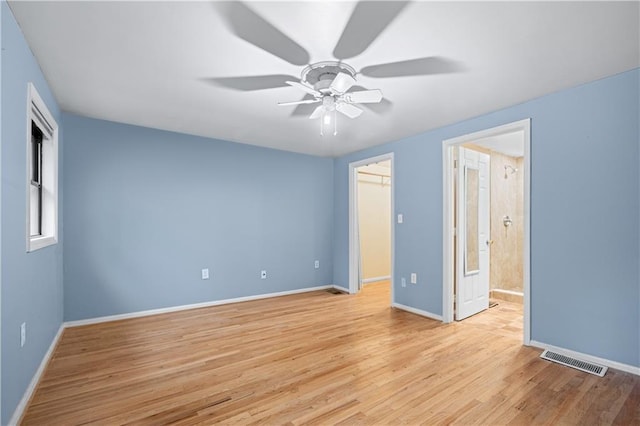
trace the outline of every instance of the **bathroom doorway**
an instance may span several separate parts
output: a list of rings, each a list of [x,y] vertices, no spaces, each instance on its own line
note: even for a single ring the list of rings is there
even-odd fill
[[[489,233],[485,242],[487,246],[488,264],[489,307],[493,307],[502,301],[523,305],[523,288],[524,190],[523,168],[524,156],[524,143],[522,132],[514,132],[498,136],[480,139],[472,143],[463,144],[464,149],[473,151],[488,158],[488,183],[489,199],[488,214]]]
[[[530,179],[529,168],[530,124],[529,119],[448,140],[443,143],[444,198],[443,275],[443,322],[463,319],[497,305],[520,304],[523,314],[523,342],[528,345],[530,337],[529,314],[530,310],[529,299],[529,185]]]

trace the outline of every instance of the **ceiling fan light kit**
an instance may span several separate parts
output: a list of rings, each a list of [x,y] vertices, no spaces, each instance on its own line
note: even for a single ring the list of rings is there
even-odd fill
[[[347,93],[356,83],[356,72],[354,68],[347,64],[335,61],[325,61],[308,65],[303,69],[299,82],[293,81],[286,81],[290,86],[296,87],[313,96],[315,99],[304,99],[300,101],[282,102],[277,105],[284,106],[302,104],[321,103],[308,118],[313,119],[322,117],[320,128],[321,137],[325,134],[325,127],[333,123],[333,135],[337,135],[337,123],[336,110],[349,118],[357,118],[364,111],[353,104],[364,103],[379,103],[382,99],[382,92],[378,89]]]
[[[333,124],[332,134],[337,136],[337,127],[336,110],[335,108],[331,111],[325,110],[322,114],[323,117],[320,123],[320,136],[324,136],[325,132],[325,128],[329,128],[330,125]]]

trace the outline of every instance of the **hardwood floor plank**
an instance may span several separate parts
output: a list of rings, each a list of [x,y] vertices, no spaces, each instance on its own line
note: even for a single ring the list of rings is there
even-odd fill
[[[627,425],[637,423],[640,418],[640,402],[640,384],[637,380],[633,380],[634,384],[628,398],[624,402],[613,422],[616,425]]]
[[[208,425],[213,424],[349,424],[640,424],[640,377],[611,369],[603,379],[539,359],[539,350],[522,346],[522,307],[502,300],[497,306],[458,323],[446,324],[389,307],[389,284],[368,284],[359,295],[336,295],[323,291],[70,328],[65,330],[21,421],[23,425],[138,424]]]

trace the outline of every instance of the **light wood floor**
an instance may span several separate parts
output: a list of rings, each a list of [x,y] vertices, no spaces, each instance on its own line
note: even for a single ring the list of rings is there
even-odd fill
[[[300,424],[554,424],[640,424],[640,377],[610,369],[604,379],[538,359],[539,350],[521,346],[521,308],[506,302],[462,322],[447,325],[409,313],[389,308],[389,284],[370,284],[357,296],[318,292],[66,329],[40,384],[24,416],[23,424],[55,425],[96,424]]]

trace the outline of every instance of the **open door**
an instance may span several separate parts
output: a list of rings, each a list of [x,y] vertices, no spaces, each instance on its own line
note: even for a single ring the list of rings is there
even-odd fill
[[[490,225],[490,156],[470,149],[459,147],[457,174],[458,179],[457,222],[456,284],[457,282],[455,320],[461,320],[489,308],[489,275]]]

